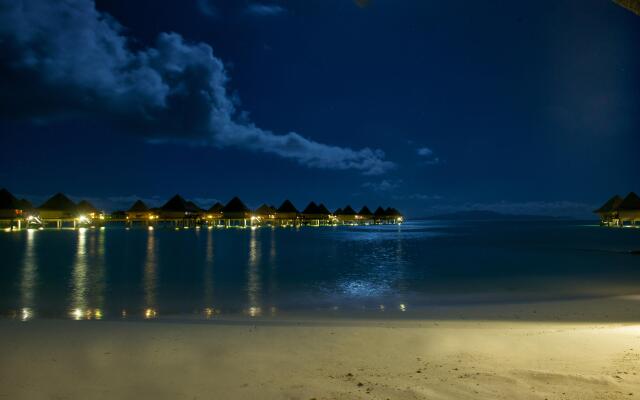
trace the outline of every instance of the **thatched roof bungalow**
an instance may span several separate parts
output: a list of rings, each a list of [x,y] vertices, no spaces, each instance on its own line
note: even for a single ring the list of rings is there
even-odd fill
[[[636,222],[640,221],[640,197],[632,191],[620,203],[617,207],[617,211],[618,217],[622,222],[629,221],[635,224]]]
[[[7,190],[3,188],[4,189],[0,189],[0,219],[12,219],[20,217],[22,215],[23,209],[21,208],[20,201],[15,197]]]
[[[317,205],[315,202],[311,201],[303,211],[302,210],[301,216],[304,220],[309,221],[315,221],[319,225],[321,221],[325,221],[329,219],[330,213],[324,204]]]
[[[243,220],[246,224],[246,220],[251,218],[251,210],[236,196],[231,199],[221,210],[222,215],[222,219],[226,220],[229,222],[233,220]]]
[[[222,210],[224,207],[223,203],[217,202],[215,204],[211,206],[207,211],[206,209],[206,218],[209,219],[218,219],[222,218]]]
[[[373,220],[373,214],[367,206],[365,204],[360,210],[357,214],[358,219],[365,221],[368,221]]]
[[[601,222],[607,224],[612,223],[617,217],[617,211],[618,207],[623,200],[622,196],[615,195],[602,205],[602,206],[593,212],[597,214],[601,217]]]
[[[20,209],[24,212],[29,212],[33,210],[34,208],[32,203],[28,200],[23,198],[23,199],[18,200],[18,204]]]
[[[104,214],[100,211],[92,204],[86,200],[82,200],[77,204],[76,209],[79,215],[85,216],[91,219],[95,219],[97,218],[104,219]]]
[[[147,205],[141,200],[137,200],[125,213],[127,219],[132,220],[149,220],[154,218],[154,215]]]
[[[184,198],[177,194],[170,199],[159,209],[159,213],[161,218],[170,219],[179,219],[192,218],[198,214],[194,209]]]
[[[57,193],[40,206],[38,210],[41,219],[75,219],[78,215],[77,205],[65,195],[62,193]]]
[[[276,216],[277,211],[275,207],[265,204],[263,204],[255,210],[253,214],[262,220],[265,220],[274,219]]]
[[[276,211],[276,218],[282,221],[293,221],[299,218],[299,212],[292,202],[287,199],[280,206]]]

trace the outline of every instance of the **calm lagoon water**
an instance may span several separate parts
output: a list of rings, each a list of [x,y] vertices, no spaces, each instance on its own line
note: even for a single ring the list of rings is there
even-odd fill
[[[247,314],[254,316],[267,316],[289,311],[301,312],[367,310],[377,312],[435,305],[509,302],[640,293],[640,256],[630,254],[629,250],[640,250],[640,229],[615,229],[599,227],[592,222],[456,222],[412,221],[403,225],[274,229],[223,229],[157,230],[112,228],[101,230],[60,230],[26,231],[0,234],[0,314],[17,318],[139,318],[185,314],[203,316]]]

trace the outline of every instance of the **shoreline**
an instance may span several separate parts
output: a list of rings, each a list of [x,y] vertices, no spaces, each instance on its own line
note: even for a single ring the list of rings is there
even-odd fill
[[[456,319],[392,318],[388,319],[330,318],[224,318],[212,320],[171,319],[112,321],[80,321],[35,319],[27,323],[0,319],[0,398],[17,399],[63,398],[68,399],[203,399],[214,398],[247,399],[441,399],[619,399],[640,397],[640,318],[624,322],[616,321],[619,317],[636,315],[632,309],[615,311],[620,302],[640,302],[640,296],[622,300],[597,300],[536,305],[536,311],[547,320],[527,319],[522,309],[501,309],[502,317],[513,316],[521,319],[488,319],[496,310],[475,310],[476,319]],[[595,314],[609,310],[610,320],[597,322],[563,320],[569,310],[577,316],[585,306]]]

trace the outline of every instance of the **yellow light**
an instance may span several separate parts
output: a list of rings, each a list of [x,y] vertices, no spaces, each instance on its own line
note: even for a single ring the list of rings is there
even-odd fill
[[[149,226],[148,229],[149,231],[153,231],[154,229],[154,227],[153,226]]]
[[[7,232],[11,232],[11,228],[5,228],[4,231]]]
[[[82,223],[86,223],[89,222],[89,218],[86,216],[84,215],[82,215],[78,217],[78,222]]]
[[[406,307],[405,304],[400,304],[399,307],[402,312],[405,312],[406,311]]]
[[[100,320],[102,317],[102,313],[100,309],[95,309],[94,314],[95,319]]]
[[[78,308],[75,308],[71,313],[71,317],[72,315],[73,319],[78,320],[82,319],[83,313],[82,309]]]
[[[144,315],[145,319],[151,319],[156,317],[157,316],[157,312],[153,309],[151,308],[147,308],[145,311]]]
[[[255,317],[261,315],[261,308],[259,307],[250,307],[248,311],[249,316],[251,317]]]
[[[101,225],[100,230],[105,230],[105,228],[106,227],[102,226]]]
[[[33,317],[33,313],[31,309],[29,308],[22,308],[21,311],[21,321],[27,321]]]

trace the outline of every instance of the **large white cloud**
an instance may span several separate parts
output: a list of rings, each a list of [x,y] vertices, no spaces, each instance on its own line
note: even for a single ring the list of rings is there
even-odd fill
[[[295,133],[277,134],[238,118],[239,112],[227,90],[228,77],[223,63],[207,43],[188,43],[178,33],[160,33],[153,47],[137,48],[125,35],[125,30],[110,16],[97,10],[91,0],[0,0],[0,88],[0,115],[39,119],[90,116],[110,123],[125,131],[139,135],[153,141],[181,141],[223,147],[230,146],[278,155],[309,167],[344,170],[357,170],[365,174],[380,174],[394,167],[394,163],[386,160],[383,151],[368,148],[354,149],[319,143]]]

